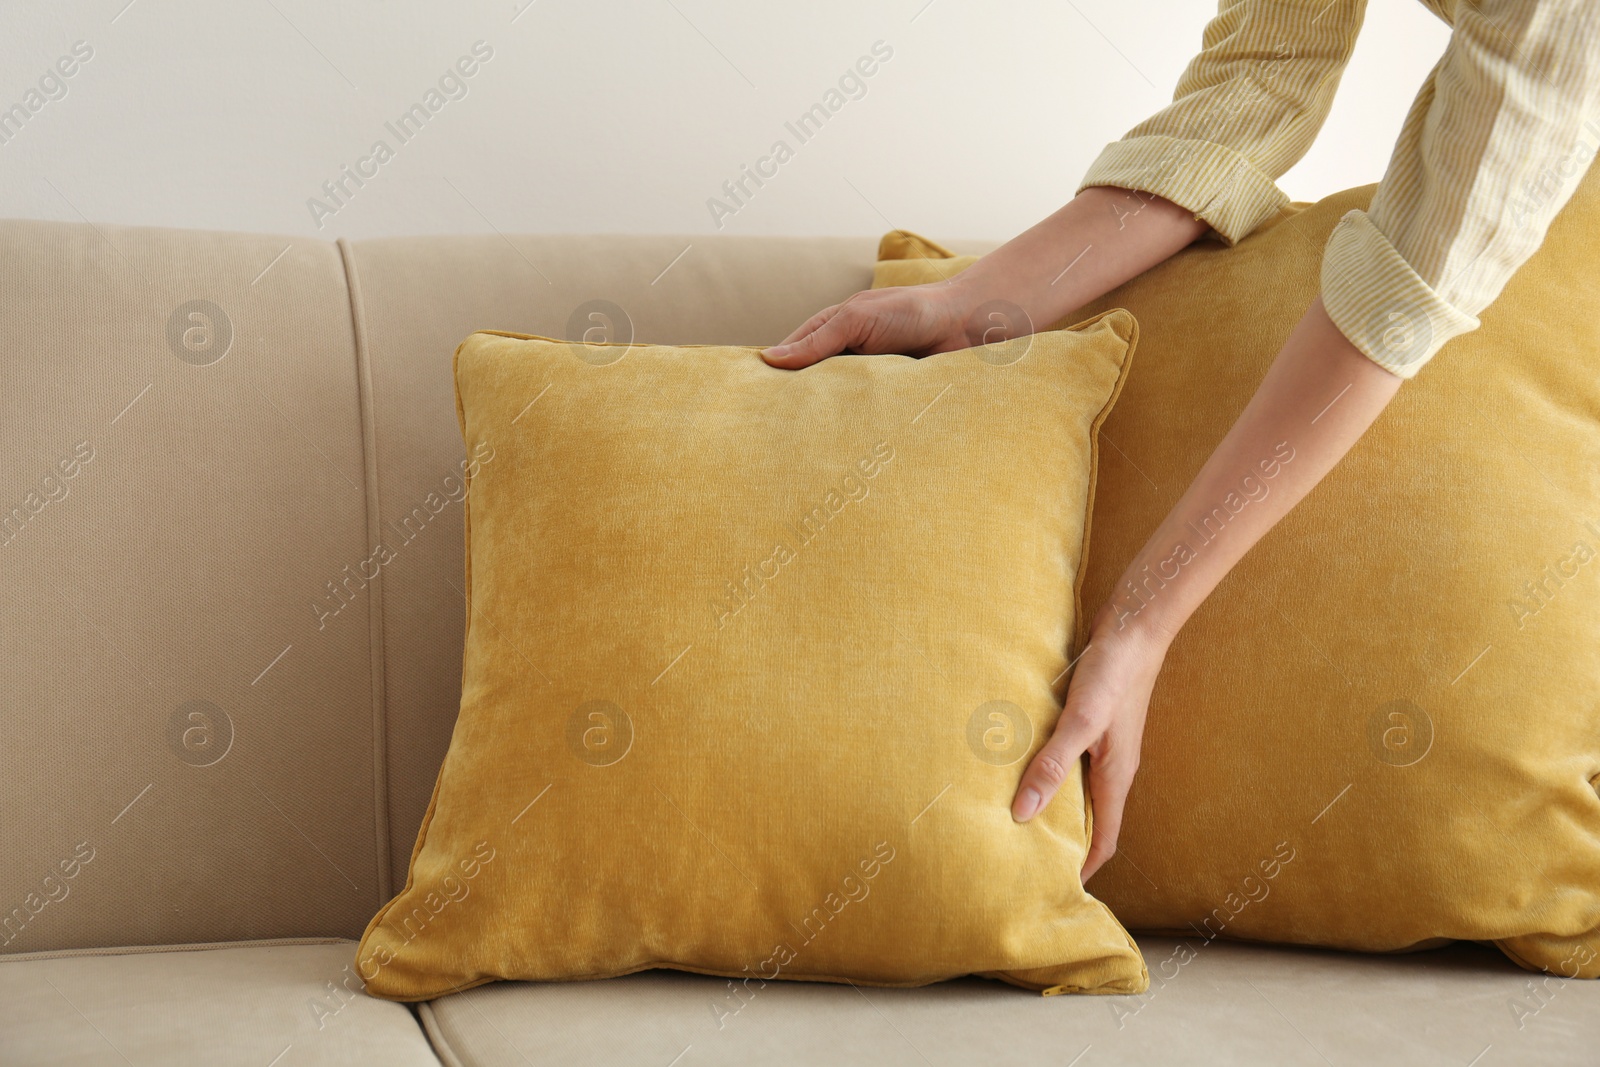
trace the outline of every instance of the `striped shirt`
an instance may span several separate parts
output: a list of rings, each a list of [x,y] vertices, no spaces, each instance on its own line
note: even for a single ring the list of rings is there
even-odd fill
[[[1600,147],[1600,2],[1577,0],[1422,0],[1453,29],[1449,42],[1411,106],[1386,171],[1366,210],[1350,210],[1339,220],[1324,249],[1320,291],[1330,318],[1354,345],[1385,369],[1408,379],[1450,338],[1478,327],[1478,316],[1541,243],[1552,219],[1567,202]],[[1289,202],[1275,181],[1305,154],[1324,121],[1363,20],[1366,0],[1220,0],[1220,11],[1204,30],[1201,50],[1183,71],[1171,104],[1105,148],[1078,186],[1114,186],[1149,192],[1173,201],[1210,225],[1207,235],[1232,246]]]

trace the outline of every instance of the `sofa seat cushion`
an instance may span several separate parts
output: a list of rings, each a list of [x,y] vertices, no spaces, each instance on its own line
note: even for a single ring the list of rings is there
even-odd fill
[[[1139,938],[1151,975],[1147,994],[1109,997],[1030,997],[997,982],[973,978],[910,990],[773,982],[739,1002],[726,980],[663,970],[584,983],[495,983],[423,1004],[421,1018],[442,1061],[454,1067],[514,1067],[630,1063],[680,1067],[761,1064],[908,1065],[1110,1065],[1267,1063],[1323,1067],[1327,1064],[1494,1065],[1590,1062],[1600,1037],[1600,983],[1532,978],[1492,949],[1468,943],[1417,953],[1377,957],[1196,938],[1183,939]]]
[[[10,1067],[68,1064],[188,1064],[296,1067],[376,1062],[395,1067],[439,1064],[416,1020],[405,1006],[365,996],[353,972],[354,944],[331,938],[76,951],[0,957],[0,1001],[5,1007],[0,1027],[0,1062]]]

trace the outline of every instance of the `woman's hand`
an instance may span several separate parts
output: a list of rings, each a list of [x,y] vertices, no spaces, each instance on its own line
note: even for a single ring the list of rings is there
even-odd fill
[[[863,291],[814,315],[777,346],[764,350],[765,361],[776,367],[797,370],[839,353],[894,353],[920,356],[980,345],[1027,334],[1067,315],[1196,240],[1210,225],[1178,205],[1157,196],[1109,186],[1091,186],[1044,221],[981,258],[965,271],[934,284]]]
[[[973,346],[966,329],[972,306],[964,286],[944,281],[924,285],[863,291],[812,316],[780,344],[763,351],[763,358],[771,365],[786,369],[800,369],[840,353],[928,355]]]
[[[1402,381],[1369,358],[1340,332],[1317,297],[1302,316],[1246,408],[1158,528],[1128,566],[1091,625],[1090,642],[1079,659],[1057,727],[1025,773],[1011,811],[1022,822],[1047,804],[1083,753],[1090,755],[1089,789],[1094,811],[1094,833],[1082,875],[1086,881],[1114,852],[1126,797],[1135,772],[1149,699],[1172,638],[1236,562],[1335,466],[1391,400]],[[1195,532],[1226,514],[1226,526],[1202,539]]]
[[[1093,835],[1081,875],[1084,883],[1115,853],[1125,802],[1139,764],[1141,742],[1150,697],[1171,637],[1148,626],[1119,625],[1112,612],[1102,608],[1092,627],[1090,640],[1077,662],[1063,709],[1053,733],[1025,771],[1012,805],[1013,818],[1025,822],[1047,805],[1085,753],[1090,757],[1088,776],[1093,813]]]

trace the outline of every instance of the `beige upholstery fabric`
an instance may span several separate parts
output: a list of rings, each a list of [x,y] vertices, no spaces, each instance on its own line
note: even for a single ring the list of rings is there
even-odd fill
[[[366,554],[360,410],[347,292],[334,246],[259,236],[13,221],[0,224],[0,518],[11,517],[0,536],[0,804],[5,830],[0,856],[0,953],[78,946],[358,934],[380,899],[367,601],[359,596],[321,631],[310,605]],[[81,443],[92,457],[63,479],[60,466]],[[190,320],[185,305],[202,299],[218,307],[206,317]],[[78,849],[93,857],[64,877]]]
[[[1360,956],[1196,939],[1139,939],[1151,971],[1151,990],[1141,997],[1031,998],[997,983],[969,979],[911,991],[778,982],[756,991],[719,1031],[712,1004],[738,1005],[724,980],[660,971],[580,985],[492,984],[423,1005],[422,1019],[442,1060],[453,1067],[525,1067],[528,1063],[730,1065],[759,1064],[967,1065],[1141,1065],[1176,1063],[1224,1067],[1240,1064],[1308,1065],[1393,1063],[1442,1066],[1591,1063],[1600,1037],[1600,983],[1553,979],[1538,987],[1544,1003],[1527,989],[1530,977],[1492,950],[1470,945],[1400,956]],[[1511,1004],[1526,1004],[1519,1030]]]
[[[407,1007],[349,991],[360,986],[345,969],[352,963],[354,945],[341,939],[315,943],[263,943],[110,954],[78,954],[42,959],[19,957],[0,959],[0,1004],[4,1004],[4,1022],[0,1024],[0,1062],[12,1067],[76,1064],[203,1064],[209,1067],[304,1067],[366,1063],[403,1067],[438,1064],[423,1032]]]
[[[480,236],[378,240],[348,246],[267,236],[9,220],[0,224],[0,521],[0,572],[0,692],[0,807],[8,833],[0,857],[0,954],[64,948],[320,935],[354,936],[399,883],[457,712],[463,627],[461,510],[445,485],[462,455],[449,370],[454,345],[479,326],[562,333],[578,305],[597,298],[625,307],[638,339],[667,342],[775,341],[814,311],[869,284],[874,245],[867,239]],[[371,563],[379,539],[396,552],[385,566]]]

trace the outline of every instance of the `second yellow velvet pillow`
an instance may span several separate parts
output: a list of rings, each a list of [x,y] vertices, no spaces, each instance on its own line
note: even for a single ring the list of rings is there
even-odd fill
[[[1044,992],[1138,993],[1148,981],[1138,950],[1109,911],[1078,885],[1090,824],[1078,778],[1043,818],[1019,826],[1008,811],[1021,772],[1057,716],[1080,617],[1077,594],[1095,478],[1097,431],[1119,390],[1138,332],[1132,315],[1115,309],[1068,330],[929,357],[852,356],[796,372],[770,368],[753,348],[584,345],[504,333],[474,333],[456,352],[457,403],[472,474],[467,500],[469,603],[461,713],[400,894],[371,920],[356,961],[370,993],[399,1000],[424,1000],[496,979],[596,979],[658,966],[732,976],[740,987],[712,1010],[736,1014],[767,980],[795,978],[907,986],[976,972]]]
[[[1128,802],[1118,853],[1090,884],[1133,929],[1395,951],[1447,939],[1492,940],[1522,965],[1564,976],[1600,976],[1600,319],[1600,168],[1594,168],[1474,332],[1455,338],[1399,395],[1352,452],[1219,586],[1174,642],[1151,701],[1140,772]],[[1368,206],[1372,185],[1287,208],[1233,248],[1203,240],[1077,312],[1125,306],[1141,321],[1141,356],[1102,435],[1105,452],[1084,596],[1091,612],[1118,592],[1115,582],[1238,416],[1319,285],[1322,247],[1345,211]],[[875,285],[939,281],[973,262],[900,231],[885,238]]]

